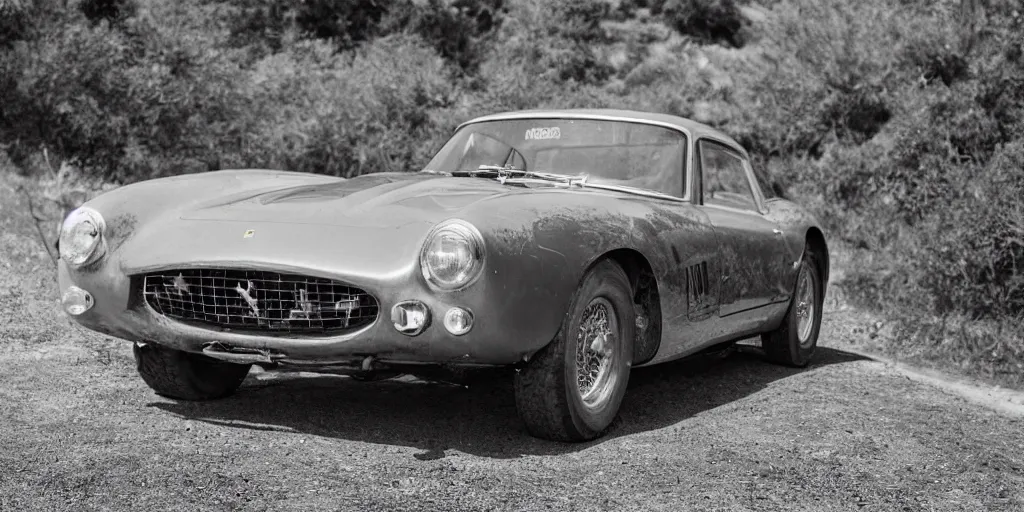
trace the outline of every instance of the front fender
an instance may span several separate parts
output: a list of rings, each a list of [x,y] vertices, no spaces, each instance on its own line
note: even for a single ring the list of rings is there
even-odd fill
[[[482,231],[487,248],[487,268],[482,280],[488,290],[498,293],[506,305],[501,312],[520,318],[531,325],[530,332],[544,339],[522,340],[531,345],[541,347],[555,337],[585,272],[598,260],[613,251],[626,248],[640,253],[649,261],[656,276],[667,276],[672,256],[672,246],[659,235],[659,226],[664,227],[665,216],[646,199],[630,198],[595,192],[555,191],[512,196],[484,202],[465,216]]]

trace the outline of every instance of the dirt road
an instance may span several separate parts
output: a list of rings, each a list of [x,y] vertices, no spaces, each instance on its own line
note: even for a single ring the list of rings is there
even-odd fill
[[[170,509],[181,510],[680,510],[692,508],[730,510],[1024,510],[1024,435],[1021,418],[977,405],[876,362],[833,349],[823,350],[811,368],[801,371],[766,365],[754,354],[740,353],[635,372],[621,417],[607,437],[585,445],[552,444],[528,438],[516,417],[510,386],[500,380],[473,388],[397,382],[359,383],[343,377],[252,375],[236,397],[213,403],[179,403],[153,395],[136,376],[126,346],[113,344],[110,351],[58,345],[42,350],[23,349],[4,353],[0,385],[0,510]]]
[[[204,404],[178,403],[154,395],[135,374],[128,344],[74,328],[58,311],[51,265],[25,220],[23,205],[0,193],[0,510],[909,510],[1024,510],[1024,401],[1019,394],[948,383],[946,377],[911,373],[842,350],[856,345],[841,313],[825,317],[822,349],[811,368],[796,370],[765,364],[756,354],[742,352],[635,371],[621,416],[605,438],[583,445],[556,444],[528,438],[516,416],[509,382],[500,379],[472,388],[397,382],[359,383],[343,377],[251,375],[236,397]]]

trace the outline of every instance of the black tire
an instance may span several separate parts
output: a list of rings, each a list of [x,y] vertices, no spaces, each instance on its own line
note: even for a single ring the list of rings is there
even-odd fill
[[[616,417],[627,387],[632,362],[635,316],[630,283],[622,267],[609,260],[603,260],[593,266],[585,276],[571,302],[559,331],[552,342],[536,354],[514,377],[515,395],[518,413],[531,435],[548,440],[578,442],[598,438]],[[585,311],[595,319],[604,315],[606,328],[616,330],[612,337],[610,350],[599,350],[608,347],[600,342],[598,352],[585,350],[581,353],[588,358],[596,356],[603,359],[598,353],[610,354],[610,360],[597,363],[611,372],[606,374],[599,370],[593,386],[600,394],[590,406],[585,401],[577,379],[577,340]],[[608,336],[596,336],[594,345]]]
[[[816,349],[822,316],[823,306],[823,290],[815,253],[805,252],[798,273],[789,309],[781,325],[774,332],[762,334],[762,345],[768,360],[774,363],[796,367],[807,367]],[[813,314],[809,332],[801,339],[800,324],[801,311],[806,311],[805,306],[813,306],[810,310]],[[813,294],[812,301],[801,301],[801,288],[804,278],[810,279],[810,290]]]
[[[143,345],[135,344],[133,352],[136,360],[138,373],[150,388],[158,394],[169,398],[194,401],[210,400],[226,397],[235,392],[248,373],[251,365],[231,363],[217,360],[204,355],[186,352],[150,343]]]

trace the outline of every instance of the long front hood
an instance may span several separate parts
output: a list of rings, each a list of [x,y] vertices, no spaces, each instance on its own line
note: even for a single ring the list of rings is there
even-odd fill
[[[434,223],[426,221],[410,221],[388,229],[373,227],[302,225],[255,221],[207,221],[167,220],[140,231],[123,245],[115,255],[122,272],[129,275],[170,268],[218,267],[264,269],[291,271],[337,278],[350,278],[358,281],[386,279],[390,276],[406,273],[417,264],[420,247]]]
[[[418,173],[379,173],[331,183],[295,186],[276,190],[236,193],[197,203],[182,213],[180,219],[190,221],[215,221],[243,223],[274,223],[341,226],[383,229],[393,229],[404,225],[423,221],[436,222],[451,217],[464,208],[478,201],[511,192],[508,188],[489,180],[462,178],[446,178],[435,175]]]
[[[409,274],[418,263],[418,253],[429,230],[443,220],[460,216],[473,203],[508,194],[529,193],[522,189],[515,190],[491,180],[447,177],[417,173],[379,173],[350,179],[274,185],[277,181],[253,174],[264,182],[251,184],[256,187],[231,193],[211,194],[197,181],[179,191],[179,199],[134,221],[145,205],[139,204],[111,220],[112,256],[123,273],[129,275],[172,268],[207,267],[264,268],[285,271],[291,270],[354,281],[388,281],[390,277]],[[189,201],[189,193],[206,196]],[[115,201],[108,201],[107,208],[115,207]],[[139,202],[139,193],[130,198]]]

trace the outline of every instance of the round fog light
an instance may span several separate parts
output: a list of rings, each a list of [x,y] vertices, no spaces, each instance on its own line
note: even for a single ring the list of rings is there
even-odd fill
[[[91,308],[94,304],[94,299],[90,293],[76,286],[70,286],[62,298],[62,304],[65,310],[69,315],[76,316],[83,314]]]
[[[462,335],[470,331],[473,325],[473,316],[471,312],[465,309],[457,307],[453,307],[447,311],[444,320],[445,328],[452,334],[458,336]]]

